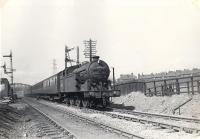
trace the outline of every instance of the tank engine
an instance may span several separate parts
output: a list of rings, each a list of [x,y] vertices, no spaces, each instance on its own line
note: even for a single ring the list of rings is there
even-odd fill
[[[111,87],[111,82],[108,78],[110,74],[110,71],[108,66],[106,62],[99,60],[99,56],[95,56],[91,62],[87,62],[81,65],[77,65],[69,67],[55,75],[52,76],[32,86],[32,90],[31,94],[32,96],[45,97],[49,97],[47,98],[53,99],[57,97],[62,101],[68,104],[69,105],[74,105],[86,107],[91,107],[95,106],[100,105],[104,107],[108,106],[110,102],[109,98],[112,97],[116,97],[120,95],[120,94],[119,90],[112,90]]]

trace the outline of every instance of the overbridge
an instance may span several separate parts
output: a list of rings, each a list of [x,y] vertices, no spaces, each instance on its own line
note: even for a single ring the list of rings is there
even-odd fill
[[[24,97],[24,95],[30,92],[31,85],[22,83],[14,83],[12,86],[14,94],[16,94],[18,98]]]

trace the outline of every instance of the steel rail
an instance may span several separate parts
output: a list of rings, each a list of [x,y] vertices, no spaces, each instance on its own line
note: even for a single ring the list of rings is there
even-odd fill
[[[48,115],[46,114],[36,107],[25,101],[24,100],[25,103],[29,105],[29,106],[37,111],[43,116],[46,118],[44,119],[46,119],[52,124],[56,127],[58,128],[66,135],[70,138],[73,139],[78,139],[75,135],[75,134],[70,131],[57,122]]]
[[[126,110],[114,109],[114,111],[119,112],[125,113],[126,114],[137,115],[150,117],[154,117],[166,119],[172,120],[183,121],[189,122],[198,123],[200,124],[200,119],[195,118],[183,117],[171,115],[158,114],[152,113],[142,112],[134,111]]]
[[[160,126],[158,127],[164,128],[171,129],[175,131],[183,131],[187,133],[200,133],[200,129],[197,128],[187,127],[171,124],[160,122],[155,121],[142,118],[139,118],[133,117],[117,114],[101,111],[99,111],[91,109],[85,109],[87,110],[95,113],[99,113],[115,118],[122,119],[127,121],[138,122],[144,124],[151,124],[155,126]],[[139,115],[140,113],[138,112],[137,114]],[[159,114],[156,115],[160,116]]]
[[[83,116],[78,115],[72,112],[66,111],[62,111],[64,110],[58,109],[68,115],[70,115],[74,117],[76,117],[82,120],[92,124],[99,125],[101,128],[106,129],[112,132],[114,132],[127,137],[133,139],[143,139],[145,138],[131,133],[129,133],[125,131],[123,131],[119,129],[115,128],[105,124],[98,122],[95,121],[90,119]]]
[[[161,128],[165,128],[172,129],[176,131],[185,131],[187,133],[200,133],[200,129],[196,128],[188,127],[180,126],[166,123],[154,121],[141,118],[130,117],[128,116],[121,115],[115,114],[107,113],[105,114],[114,118],[123,119],[128,121],[139,122],[145,124],[145,123],[150,124],[161,127]]]

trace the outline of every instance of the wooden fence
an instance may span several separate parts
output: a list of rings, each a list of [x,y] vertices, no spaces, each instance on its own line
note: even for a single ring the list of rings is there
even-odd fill
[[[143,92],[145,95],[150,96],[154,96],[152,95],[159,96],[169,96],[174,94],[187,93],[192,94],[199,93],[200,95],[200,75],[195,75],[197,76],[180,77],[176,78],[171,78],[155,80],[143,81],[133,81],[124,83],[120,83],[115,85],[115,89],[117,89],[121,91],[121,95],[124,95],[129,93],[138,91]]]
[[[177,78],[171,78],[159,80],[154,80],[146,82],[145,83],[145,95],[148,95],[153,96],[151,95],[161,96],[177,94],[183,93],[187,93],[191,94],[200,93],[200,75],[198,75],[196,76],[181,77]]]
[[[115,89],[117,89],[121,91],[121,95],[129,94],[131,92],[137,92],[135,91],[145,92],[145,88],[146,90],[145,86],[145,82],[137,81],[130,81],[132,82],[120,83],[115,85]]]

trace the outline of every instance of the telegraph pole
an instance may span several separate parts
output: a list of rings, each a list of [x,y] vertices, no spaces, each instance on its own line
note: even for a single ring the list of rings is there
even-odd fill
[[[54,75],[57,71],[57,68],[56,59],[53,59],[53,73]]]
[[[90,54],[89,52],[90,58],[90,63],[92,60],[92,42],[90,38],[89,43],[89,48]]]
[[[113,89],[115,89],[115,71],[114,67],[112,67],[113,73]]]
[[[6,67],[5,63],[4,66],[2,66],[4,69],[4,73],[7,74],[11,74],[11,83],[13,86],[13,82],[14,78],[13,73],[15,70],[13,68],[13,63],[12,56],[13,58],[12,51],[10,51],[10,55],[5,55],[2,57],[6,57],[10,58],[10,72],[8,72],[6,71]]]
[[[80,62],[79,59],[79,47],[77,45],[77,64],[78,66]]]
[[[85,47],[84,53],[85,57],[90,59],[90,63],[92,61],[92,57],[95,56],[97,51],[96,50],[96,41],[94,41],[90,39],[88,40],[86,40],[84,41]]]

